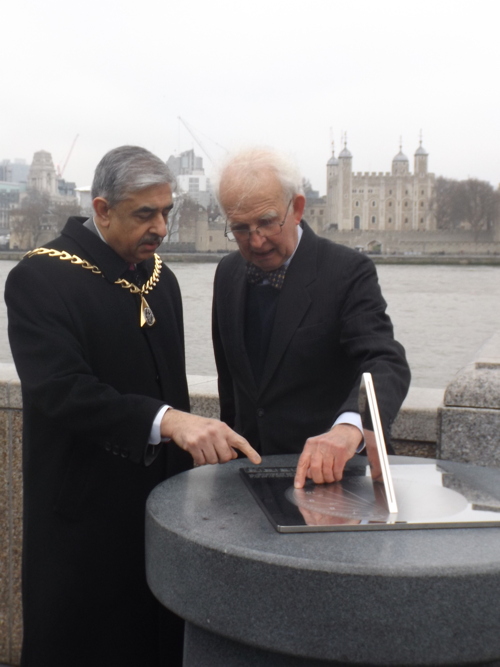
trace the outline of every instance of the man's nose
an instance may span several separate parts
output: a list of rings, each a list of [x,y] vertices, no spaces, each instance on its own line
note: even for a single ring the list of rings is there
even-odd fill
[[[257,231],[258,230],[254,230],[250,235],[249,238],[249,242],[251,247],[254,248],[260,248],[265,243],[266,239],[265,237],[260,235]]]
[[[166,237],[167,233],[168,219],[164,217],[160,212],[154,219],[149,231],[162,237]]]

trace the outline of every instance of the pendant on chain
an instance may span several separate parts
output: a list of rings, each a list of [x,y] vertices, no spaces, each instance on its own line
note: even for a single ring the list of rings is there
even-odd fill
[[[141,293],[140,322],[140,326],[142,327],[146,325],[151,328],[155,323],[155,318],[152,310],[143,295]]]

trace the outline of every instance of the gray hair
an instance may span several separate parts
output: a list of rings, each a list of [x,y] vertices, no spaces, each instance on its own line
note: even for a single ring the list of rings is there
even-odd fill
[[[112,207],[125,199],[129,193],[156,185],[168,184],[175,190],[175,178],[162,160],[144,148],[136,146],[121,146],[110,151],[102,158],[96,168],[91,189],[91,198],[101,197],[107,200],[108,204]]]
[[[303,187],[301,174],[297,166],[291,158],[270,148],[250,148],[230,156],[222,166],[215,183],[215,194],[220,204],[220,185],[223,180],[228,178],[235,183],[243,183],[247,192],[259,186],[266,171],[274,174],[283,188],[284,200],[290,199],[298,194],[303,194]]]

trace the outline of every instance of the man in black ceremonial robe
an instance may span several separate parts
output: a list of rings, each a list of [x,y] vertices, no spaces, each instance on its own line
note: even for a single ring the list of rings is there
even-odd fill
[[[89,219],[71,217],[57,239],[31,252],[10,272],[6,287],[10,343],[22,386],[24,418],[23,470],[24,476],[23,608],[24,619],[23,667],[139,667],[181,665],[182,621],[159,606],[146,584],[144,550],[145,500],[154,486],[169,476],[189,468],[193,460],[198,464],[225,462],[235,457],[237,448],[258,463],[259,458],[246,441],[221,422],[190,415],[185,369],[181,296],[176,279],[155,253],[166,232],[167,219],[172,206],[172,178],[164,162],[144,149],[126,146],[110,151],[97,167],[92,187],[94,216]]]

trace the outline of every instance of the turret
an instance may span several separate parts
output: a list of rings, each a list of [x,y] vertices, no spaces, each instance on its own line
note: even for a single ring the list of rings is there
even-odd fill
[[[353,228],[351,205],[352,205],[352,154],[347,148],[347,142],[345,134],[344,136],[344,147],[339,156],[339,170],[340,174],[339,185],[339,210],[340,214],[339,225],[339,229],[349,230]]]
[[[335,157],[334,150],[334,146],[332,141],[332,154],[327,163],[327,205],[326,228],[333,224],[338,226],[339,220],[339,212],[338,208],[340,200],[339,193],[339,160]]]
[[[339,155],[339,159],[345,160],[347,159],[352,160],[352,155],[351,153],[347,148],[345,143],[344,148]]]
[[[393,158],[392,165],[392,175],[397,176],[403,176],[409,174],[409,161],[402,151],[402,146],[400,143],[400,150],[398,154]]]
[[[415,175],[420,176],[426,176],[428,167],[427,162],[428,158],[428,154],[425,150],[422,145],[422,140],[420,140],[420,144],[415,153],[414,158],[414,171]]]

